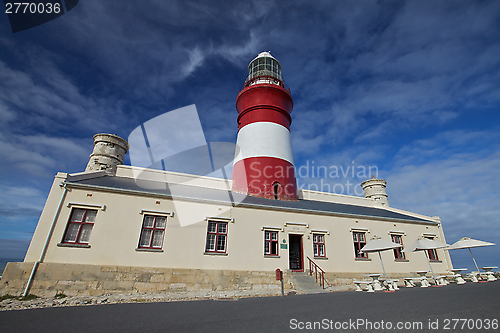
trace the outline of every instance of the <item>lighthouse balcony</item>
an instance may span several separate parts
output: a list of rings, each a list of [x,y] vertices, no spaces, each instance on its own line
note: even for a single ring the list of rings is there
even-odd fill
[[[290,88],[283,81],[279,79],[275,76],[269,75],[265,75],[253,76],[252,78],[250,74],[247,78],[243,87],[240,91],[245,88],[258,84],[269,84],[276,85],[280,86],[290,92]],[[281,74],[280,77],[281,79]]]

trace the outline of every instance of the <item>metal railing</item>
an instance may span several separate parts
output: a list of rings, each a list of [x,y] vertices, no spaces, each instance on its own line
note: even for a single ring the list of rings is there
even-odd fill
[[[324,290],[325,289],[330,285],[327,280],[326,282],[325,275],[325,271],[314,262],[311,258],[307,257],[307,258],[309,262],[309,275],[312,276],[314,271],[315,274],[316,282],[320,284]],[[324,287],[326,283],[327,287]]]
[[[258,83],[259,84],[263,83],[267,84],[271,84],[280,86],[284,88],[289,92],[291,92],[291,91],[287,84],[285,84],[283,80],[280,80],[273,76],[272,76],[260,75],[262,76],[247,77],[243,86],[240,90],[240,91],[250,86]]]

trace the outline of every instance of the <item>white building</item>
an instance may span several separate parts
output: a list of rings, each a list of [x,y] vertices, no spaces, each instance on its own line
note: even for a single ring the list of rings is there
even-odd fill
[[[229,289],[279,290],[274,271],[278,268],[285,271],[286,289],[296,288],[290,271],[307,272],[312,262],[322,267],[329,282],[348,282],[365,274],[383,272],[378,254],[364,254],[358,251],[375,235],[405,245],[423,236],[446,242],[439,218],[425,216],[389,207],[384,180],[373,178],[362,183],[366,198],[303,190],[282,196],[284,188],[296,180],[289,177],[270,181],[270,191],[259,193],[243,190],[252,183],[249,174],[238,178],[238,189],[233,190],[233,181],[120,165],[129,146],[126,141],[114,135],[99,134],[94,137],[95,146],[85,173],[75,174],[57,173],[24,262],[8,264],[1,281],[1,294],[29,292],[50,296],[61,290],[68,294],[101,294],[116,291],[214,290]],[[429,269],[426,257],[423,252],[403,253],[399,249],[381,252],[388,277],[412,276],[411,272]],[[434,273],[441,273],[453,268],[448,253],[442,250],[433,250],[428,253]],[[256,78],[252,65],[270,56],[260,54],[250,65],[252,78],[245,89],[277,89],[267,76]],[[252,147],[243,151],[237,161],[259,158],[264,161],[274,158],[266,149]],[[274,124],[261,126],[281,131],[277,137],[286,140],[279,145],[287,148],[289,137],[284,131],[289,129],[278,120]],[[247,124],[272,122],[257,116],[240,125],[240,134]],[[288,154],[275,164],[263,164],[262,167],[294,164]],[[281,66],[275,61],[271,78],[281,80]],[[272,119],[287,119],[281,110]]]

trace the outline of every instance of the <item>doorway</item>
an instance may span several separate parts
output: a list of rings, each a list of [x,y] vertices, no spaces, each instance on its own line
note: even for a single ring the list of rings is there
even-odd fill
[[[289,266],[292,271],[304,271],[303,258],[303,235],[289,234]]]

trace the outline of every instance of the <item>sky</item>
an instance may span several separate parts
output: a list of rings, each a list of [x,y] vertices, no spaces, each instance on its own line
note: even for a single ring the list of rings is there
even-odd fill
[[[451,244],[464,236],[500,244],[500,197],[498,172],[500,165],[500,1],[316,1],[111,1],[81,0],[79,4],[65,15],[39,26],[13,34],[5,13],[0,20],[0,258],[23,258],[38,221],[55,174],[60,171],[71,173],[84,171],[93,147],[93,134],[113,133],[125,138],[141,124],[166,112],[195,104],[207,142],[236,142],[237,130],[235,100],[246,78],[248,64],[259,52],[270,51],[282,65],[282,74],[294,97],[291,136],[299,188],[362,196],[359,184],[373,175],[386,180],[390,206],[441,219],[447,242]],[[500,246],[492,246],[473,250],[479,265],[499,266]],[[454,267],[474,267],[467,250],[451,251]],[[325,166],[329,175],[315,173],[313,167]],[[131,164],[128,154],[124,164]]]

